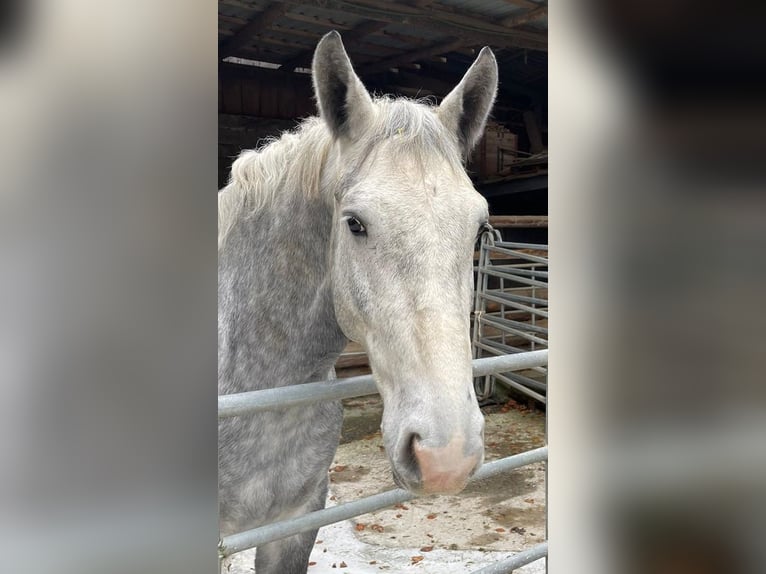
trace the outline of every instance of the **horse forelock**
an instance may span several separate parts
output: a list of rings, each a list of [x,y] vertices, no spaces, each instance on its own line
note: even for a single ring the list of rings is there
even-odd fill
[[[286,132],[257,149],[243,151],[232,165],[229,182],[218,196],[219,248],[238,219],[252,214],[269,205],[282,193],[302,193],[308,196],[315,196],[329,190],[322,190],[323,169],[332,148],[333,138],[325,123],[319,117],[312,117],[302,122],[294,131]],[[392,143],[386,148],[399,157],[418,162],[425,171],[434,159],[445,160],[458,173],[464,170],[457,140],[443,125],[428,102],[383,96],[374,100],[374,115],[368,119],[361,134],[344,147],[343,169],[347,178],[351,171],[348,166],[360,166],[384,142]],[[339,173],[335,183],[342,183],[344,175]]]

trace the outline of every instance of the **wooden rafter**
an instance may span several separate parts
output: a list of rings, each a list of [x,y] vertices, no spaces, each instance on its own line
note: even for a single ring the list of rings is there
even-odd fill
[[[374,73],[387,70],[398,65],[409,63],[428,58],[437,55],[446,54],[460,48],[465,47],[468,42],[463,39],[459,39],[452,38],[448,40],[440,42],[424,48],[410,51],[375,63],[362,69],[362,73]]]
[[[504,0],[505,3],[511,5],[521,7],[530,8],[534,8],[540,4],[531,0]]]
[[[324,0],[319,4],[320,12],[304,13],[305,0],[274,0],[248,21],[241,17],[218,15],[235,29],[231,32],[224,28],[219,31],[221,59],[234,55],[253,57],[257,51],[272,52],[269,62],[280,63],[283,70],[310,66],[314,43],[322,34],[300,26],[294,27],[287,20],[310,22],[324,28],[341,30],[346,47],[353,53],[354,61],[362,74],[376,74],[394,67],[418,67],[431,64],[430,60],[455,52],[468,55],[483,45],[491,44],[500,58],[507,51],[541,55],[547,48],[547,32],[522,25],[547,16],[547,3],[530,0],[506,0],[511,4],[525,9],[505,18],[492,19],[489,15],[472,12],[434,0],[391,1],[384,4],[377,0]],[[389,46],[368,40],[374,34],[390,35],[409,47],[409,51],[397,56]],[[410,37],[398,29],[396,33],[384,30],[393,22],[415,29],[427,29],[432,39]],[[244,7],[240,0],[220,0],[220,4]],[[292,51],[274,49],[267,46],[292,48]],[[311,40],[312,47],[308,48],[306,40]],[[283,17],[282,24],[275,25]]]
[[[501,21],[502,25],[510,28],[522,25],[542,18],[547,17],[547,6],[541,6],[541,7],[533,9],[525,13],[511,16]]]
[[[481,15],[460,10],[454,7],[434,2],[417,5],[399,2],[387,2],[390,13],[383,15],[363,9],[360,5],[368,5],[372,8],[377,8],[379,4],[378,0],[355,0],[351,3],[346,3],[340,0],[336,4],[345,11],[369,19],[381,18],[391,22],[415,24],[445,33],[444,27],[452,28],[451,35],[460,35],[460,30],[467,35],[491,35],[493,44],[500,46],[507,44],[546,51],[547,37],[545,32],[525,30],[513,30],[499,22],[485,18]],[[522,2],[518,0],[518,4],[528,8],[537,9],[541,5],[530,1]],[[333,3],[329,1],[328,7]]]
[[[355,0],[351,3],[340,0],[328,0],[324,6],[327,10],[349,14],[359,18],[381,22],[405,24],[429,29],[444,36],[460,37],[477,44],[489,44],[499,48],[524,48],[542,51],[547,51],[547,33],[542,31],[512,28],[476,15],[458,11],[451,7],[433,2],[428,4],[417,5],[394,2],[386,3],[387,11],[381,12],[378,0]],[[288,18],[310,22],[341,30],[345,26],[331,17],[322,18],[300,14],[299,9],[302,3],[300,0],[285,0],[294,10],[286,14]],[[536,8],[540,5],[530,2],[523,6]]]
[[[344,44],[348,47],[353,48],[359,45],[364,37],[374,34],[383,30],[388,24],[387,22],[375,21],[365,21],[350,30],[343,33],[343,38]],[[313,49],[304,51],[282,63],[281,69],[291,71],[297,67],[306,67],[310,64],[313,54]]]
[[[219,48],[219,58],[222,59],[236,54],[237,50],[252,42],[253,38],[260,32],[269,28],[273,22],[285,14],[287,6],[281,3],[275,3],[270,5],[262,12],[256,15],[250,22],[245,25],[233,36],[227,39]]]

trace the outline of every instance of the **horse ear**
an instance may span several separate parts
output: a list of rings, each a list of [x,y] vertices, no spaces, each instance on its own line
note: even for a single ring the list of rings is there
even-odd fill
[[[467,157],[473,147],[481,136],[496,96],[498,81],[498,72],[497,63],[493,53],[488,47],[484,47],[474,62],[460,82],[444,99],[438,109],[437,114],[444,125],[456,134],[464,157]]]
[[[340,34],[336,31],[331,31],[324,36],[318,44],[313,58],[312,69],[313,83],[320,114],[330,128],[335,137],[353,137],[373,111],[372,99],[361,81],[355,73],[343,45]]]

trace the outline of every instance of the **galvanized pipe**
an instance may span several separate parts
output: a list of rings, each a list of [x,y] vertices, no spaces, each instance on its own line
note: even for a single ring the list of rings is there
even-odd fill
[[[528,387],[513,380],[501,374],[496,374],[495,377],[498,381],[509,387],[513,388],[524,394],[533,398],[544,404],[547,404],[547,398]]]
[[[510,309],[524,311],[529,313],[532,315],[539,315],[546,318],[549,316],[547,309],[547,301],[538,300],[545,304],[545,307],[537,306],[530,306],[524,305],[520,302],[512,298],[499,293],[483,293],[480,298],[511,307]]]
[[[547,541],[521,552],[507,559],[488,566],[474,572],[471,574],[507,574],[520,567],[535,561],[546,556],[548,552],[548,543]]]
[[[504,376],[538,392],[547,392],[547,383],[535,380],[524,376],[517,373],[506,373],[502,376]]]
[[[347,503],[317,511],[243,532],[224,537],[219,543],[218,551],[221,558],[254,547],[370,512],[412,499],[416,496],[404,489],[395,489]],[[484,464],[470,481],[478,481],[534,463],[547,460],[548,446],[535,449]]]
[[[499,326],[510,332],[517,332],[520,334],[525,335],[529,330],[538,333],[547,334],[549,330],[545,327],[542,327],[506,318],[497,313],[487,313],[482,316],[482,321],[489,322],[494,322],[496,326]]]
[[[500,247],[516,249],[528,249],[546,251],[550,248],[547,244],[541,244],[523,243],[517,242],[499,241],[495,241],[493,245],[497,247]],[[529,254],[522,254],[526,256]]]
[[[509,272],[502,272],[502,265],[494,265],[483,268],[479,270],[480,273],[503,279],[509,279],[516,283],[526,285],[533,287],[541,287],[548,288],[548,283],[544,281],[540,281],[516,275]]]
[[[218,396],[218,417],[223,418],[305,405],[320,401],[335,400],[374,394],[378,393],[372,377],[368,375],[333,381],[326,381]],[[521,370],[547,365],[548,355],[547,349],[502,356],[472,360],[473,376],[476,377],[501,372]]]

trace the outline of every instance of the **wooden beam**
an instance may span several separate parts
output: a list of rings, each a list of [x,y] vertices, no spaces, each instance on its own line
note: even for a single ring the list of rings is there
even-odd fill
[[[491,45],[496,48],[524,48],[541,51],[547,51],[547,32],[514,29],[503,26],[498,22],[489,21],[472,14],[461,12],[444,5],[433,3],[421,7],[414,5],[397,2],[386,2],[387,12],[380,12],[380,0],[356,0],[353,5],[327,0],[324,9],[349,14],[369,20],[388,23],[396,23],[429,29],[445,36],[462,37],[469,43],[480,45]],[[283,0],[294,9],[286,14],[288,18],[309,22],[341,30],[349,27],[329,17],[319,18],[302,14],[298,11],[303,3],[299,0]],[[525,5],[537,7],[537,3]]]
[[[387,22],[367,20],[362,22],[342,35],[344,44],[347,49],[360,47],[365,37],[382,31],[388,24]],[[313,56],[314,49],[310,49],[302,52],[282,63],[281,69],[291,71],[297,67],[309,67]]]
[[[285,14],[285,17],[296,22],[303,22],[326,27],[329,30],[334,29],[340,31],[352,29],[352,26],[345,23],[336,21],[331,18],[327,18],[311,16],[295,11],[290,11]]]
[[[502,0],[507,4],[514,6],[530,8],[533,8],[540,5],[532,0]]]
[[[231,6],[247,10],[251,10],[254,8],[253,4],[244,2],[237,0],[218,0],[220,4]]]
[[[468,42],[464,39],[453,39],[435,44],[428,47],[407,52],[397,56],[376,62],[369,66],[364,67],[361,71],[362,75],[384,71],[401,64],[413,62],[434,56],[448,53],[465,46]]]
[[[240,27],[246,25],[249,21],[245,19],[237,17],[230,16],[223,14],[218,13],[218,22],[225,22],[236,25]]]
[[[497,228],[535,228],[539,227],[548,228],[548,215],[529,215],[517,216],[501,215],[499,216],[489,216],[489,224]]]
[[[384,16],[360,6],[367,5],[375,9],[379,8],[379,0],[356,0],[354,8],[344,3],[343,10],[368,19],[385,19],[390,22],[421,26],[450,35],[471,38],[475,41],[492,44],[497,47],[523,47],[547,52],[547,33],[542,31],[515,30],[493,20],[486,19],[481,15],[434,2],[420,6],[398,2],[387,2],[387,7],[391,10]],[[531,8],[538,8],[539,4],[527,2],[522,5]]]
[[[252,42],[253,38],[260,32],[270,27],[272,23],[285,14],[287,6],[281,3],[275,3],[270,5],[263,11],[256,15],[232,37],[227,39],[219,48],[219,60],[236,54],[237,50]]]
[[[529,22],[547,17],[547,6],[541,6],[541,7],[534,9],[522,14],[511,16],[501,21],[501,25],[511,28],[525,24]]]

